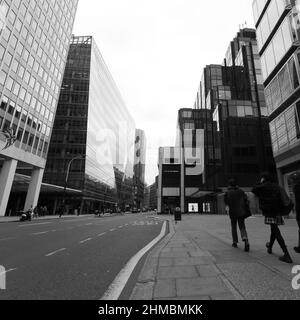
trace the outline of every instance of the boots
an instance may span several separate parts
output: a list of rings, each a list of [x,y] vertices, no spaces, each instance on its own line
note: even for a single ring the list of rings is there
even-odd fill
[[[296,253],[300,253],[300,229],[299,231],[298,234],[299,232],[298,239],[298,247],[295,247],[294,249]]]
[[[268,254],[271,254],[269,255],[273,254],[271,243],[268,242],[266,245],[266,246],[268,250],[267,249]]]
[[[284,252],[284,256],[278,259],[281,261],[286,263],[291,264],[293,263],[293,261],[288,251],[287,247],[283,248],[282,248]]]
[[[245,249],[244,250],[245,252],[249,252],[250,250],[250,245],[248,240],[244,240],[245,244]]]

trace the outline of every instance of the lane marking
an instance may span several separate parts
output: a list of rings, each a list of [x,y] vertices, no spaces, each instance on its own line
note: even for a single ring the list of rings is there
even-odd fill
[[[92,240],[92,238],[88,238],[88,239],[83,240],[78,243],[83,244],[84,243]]]
[[[84,225],[87,225],[85,226],[93,225],[93,223],[88,223]]]
[[[57,250],[46,255],[46,257],[49,257],[55,255],[55,254],[66,250],[66,248],[62,248],[62,249]]]
[[[31,235],[41,235],[46,234],[50,231],[46,231],[42,232],[34,233]]]
[[[116,229],[114,228],[109,230],[111,231],[110,232],[116,231]]]
[[[17,270],[17,268],[14,268],[7,270],[3,272],[0,272],[0,276],[3,275],[4,275],[10,272]]]
[[[106,233],[105,231],[104,233],[98,234],[97,237],[100,237],[105,235]]]
[[[0,239],[0,241],[4,241],[16,239],[17,238],[9,237],[11,238],[6,238]]]
[[[124,227],[122,226],[117,227],[120,229]]]
[[[120,272],[100,300],[118,300],[127,283],[135,268],[143,256],[159,242],[165,236],[166,230],[166,220],[162,227],[160,235],[150,242],[147,246],[142,249],[133,257],[129,261],[126,265]]]
[[[49,224],[53,224],[53,222],[47,222],[43,223],[37,223],[33,224],[19,225],[19,227],[25,227],[36,226]]]

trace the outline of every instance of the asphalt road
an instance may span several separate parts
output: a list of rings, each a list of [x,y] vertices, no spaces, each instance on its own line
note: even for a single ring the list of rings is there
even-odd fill
[[[44,220],[22,223],[0,223],[0,264],[6,268],[6,290],[0,290],[0,300],[97,300],[101,298],[115,278],[130,259],[161,233],[162,223],[150,215],[126,215],[120,216],[100,218],[90,217],[68,218]]]

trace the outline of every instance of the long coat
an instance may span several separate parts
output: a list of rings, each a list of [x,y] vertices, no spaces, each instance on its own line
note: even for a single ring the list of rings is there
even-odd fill
[[[228,191],[225,195],[225,204],[229,206],[229,214],[231,218],[241,218],[245,217],[247,212],[246,209],[246,197],[247,197],[244,191],[238,187],[229,187]]]
[[[300,221],[300,182],[297,182],[295,186],[294,185],[294,190],[296,206],[296,216],[299,223]]]

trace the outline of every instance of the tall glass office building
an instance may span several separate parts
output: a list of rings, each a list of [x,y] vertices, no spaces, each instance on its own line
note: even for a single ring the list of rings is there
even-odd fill
[[[235,177],[243,188],[250,188],[257,183],[261,172],[268,170],[275,173],[275,167],[272,154],[270,134],[268,124],[268,116],[264,94],[263,82],[255,30],[246,28],[239,31],[237,35],[229,45],[223,65],[209,65],[204,70],[203,76],[195,104],[196,108],[210,110],[208,123],[217,123],[217,129],[211,131],[212,136],[206,130],[206,145],[211,140],[215,142],[208,154],[208,163],[213,164],[214,170],[206,175],[207,183],[219,188],[226,188],[230,178]]]
[[[0,28],[0,151],[0,217],[5,214],[16,171],[22,173],[24,168],[32,172],[25,204],[25,210],[37,204],[43,176],[56,109],[71,35],[77,7],[78,0],[67,0],[63,1],[55,0],[1,0],[0,5],[1,11]]]
[[[68,192],[67,203],[68,210],[80,209],[83,213],[98,210],[103,210],[103,207],[110,208],[131,206],[133,201],[133,178],[135,134],[135,124],[109,71],[93,38],[89,36],[84,37],[74,36],[71,41],[67,63],[62,85],[49,152],[44,182],[52,185],[65,186],[66,169],[71,162],[67,186],[75,192]],[[63,196],[62,191],[59,196],[53,193],[52,198],[51,211],[55,212]],[[52,197],[48,192],[47,197]]]
[[[291,186],[291,182],[290,178],[295,172],[300,170],[300,2],[293,0],[255,0],[253,3],[253,9],[257,32],[259,51],[261,57],[261,61],[265,88],[266,101],[270,118],[270,128],[272,140],[273,151],[276,163],[279,178],[282,185],[288,190]]]

